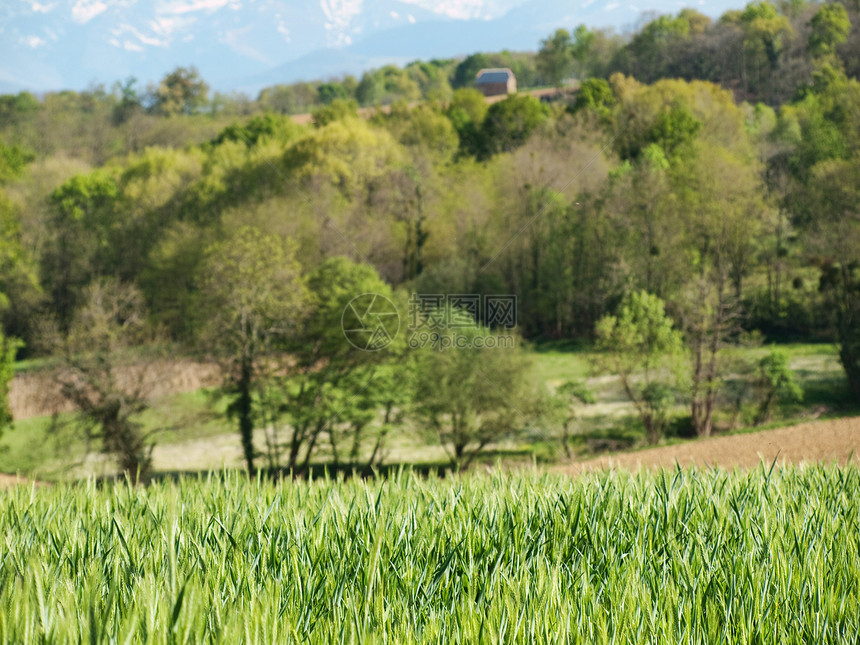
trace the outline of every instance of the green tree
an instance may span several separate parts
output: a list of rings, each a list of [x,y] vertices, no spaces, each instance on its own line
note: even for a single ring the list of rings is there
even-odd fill
[[[238,230],[231,238],[214,244],[208,249],[199,274],[201,324],[199,338],[203,346],[220,358],[225,368],[226,391],[231,398],[229,412],[237,421],[245,460],[249,475],[254,475],[256,454],[253,435],[255,426],[254,393],[258,381],[280,366],[281,355],[278,350],[289,334],[294,333],[307,301],[306,291],[298,263],[295,259],[295,246],[291,241],[247,227]]]
[[[533,96],[524,94],[517,94],[495,103],[490,106],[481,128],[482,146],[486,157],[501,152],[510,152],[523,145],[532,133],[549,118],[548,108]]]
[[[332,103],[335,99],[341,99],[345,100],[353,98],[348,90],[343,83],[334,81],[330,82],[324,83],[317,88],[320,102],[325,105]]]
[[[153,102],[152,109],[155,113],[163,116],[188,115],[195,113],[206,104],[209,88],[208,84],[201,78],[197,69],[193,66],[188,68],[179,67],[165,76],[153,91]]]
[[[421,97],[421,91],[418,84],[405,70],[390,65],[376,70],[365,72],[355,92],[355,97],[361,105],[368,106],[390,104],[396,100],[415,101]]]
[[[0,438],[7,428],[11,428],[13,423],[13,418],[8,396],[10,383],[14,377],[14,364],[18,351],[23,344],[15,338],[6,337],[0,330]]]
[[[286,117],[266,114],[253,117],[243,125],[235,123],[222,130],[212,142],[216,145],[230,141],[243,143],[250,148],[262,142],[276,141],[284,146],[300,136],[304,129]]]
[[[473,88],[462,88],[454,91],[452,99],[448,106],[446,113],[457,132],[460,144],[461,153],[476,156],[480,154],[481,144],[481,128],[487,113],[488,107],[484,96],[477,90]]]
[[[815,57],[832,54],[837,46],[845,42],[851,30],[851,23],[844,5],[836,2],[823,5],[816,13],[810,22],[811,30],[808,43],[811,55]]]
[[[822,162],[813,167],[808,189],[811,217],[811,221],[803,225],[806,232],[805,248],[816,254],[819,271],[819,291],[823,297],[825,319],[835,327],[837,339],[840,345],[840,358],[852,392],[860,399],[860,213],[857,206],[860,195],[860,154],[848,160],[836,159]]]
[[[774,76],[780,57],[786,42],[793,32],[789,19],[779,13],[774,5],[766,1],[750,2],[740,16],[740,24],[744,33],[744,47],[748,57],[743,79],[745,91],[761,86],[773,87],[776,80]]]
[[[571,39],[570,33],[564,29],[558,29],[553,35],[541,41],[541,46],[537,54],[536,63],[538,71],[547,82],[556,87],[560,87],[571,71],[572,60]]]
[[[774,405],[780,398],[784,398],[799,402],[803,397],[803,392],[789,366],[788,356],[784,351],[772,350],[759,361],[759,375],[757,386],[759,393],[759,404],[754,423],[757,426],[769,421]]]
[[[455,69],[453,78],[451,84],[455,90],[463,88],[474,88],[475,80],[477,75],[481,69],[493,67],[492,61],[488,55],[483,53],[477,53],[468,56],[459,63]]]
[[[612,113],[612,110],[616,103],[616,99],[608,82],[603,79],[596,78],[586,80],[582,82],[572,107],[573,113],[585,109],[593,112],[605,121],[609,121]]]
[[[310,295],[308,306],[297,333],[287,339],[284,348],[294,360],[290,378],[281,381],[282,393],[280,406],[276,411],[276,419],[286,415],[290,427],[286,450],[286,468],[296,473],[306,472],[321,443],[328,437],[334,456],[340,459],[341,438],[351,435],[353,448],[348,452],[352,456],[359,454],[367,426],[381,407],[388,410],[388,423],[392,422],[393,406],[403,398],[395,388],[385,393],[385,365],[402,350],[402,334],[398,334],[400,323],[392,291],[370,265],[355,263],[341,256],[326,260],[307,275],[307,285]]]
[[[584,80],[590,70],[590,65],[594,50],[597,38],[595,34],[584,25],[580,24],[574,29],[571,40],[570,49],[570,54],[571,58],[574,63],[577,76],[580,80]]]
[[[666,422],[673,384],[677,384],[677,370],[684,353],[682,336],[665,312],[665,305],[661,299],[644,291],[629,293],[620,306],[617,315],[604,317],[596,324],[596,346],[600,353],[595,360],[598,368],[618,375],[625,393],[636,409],[645,428],[648,441],[653,444],[658,442],[662,435]]]
[[[82,302],[83,290],[95,276],[111,275],[123,250],[114,245],[112,236],[118,229],[117,205],[120,199],[120,189],[112,173],[105,170],[98,170],[92,173],[73,177],[64,183],[51,194],[53,213],[51,220],[51,238],[42,263],[43,281],[62,329],[67,329],[72,315]]]
[[[429,327],[427,332],[418,330],[409,343],[418,346],[415,398],[415,409],[420,418],[436,431],[442,444],[450,447],[449,457],[456,467],[466,469],[485,447],[527,428],[537,416],[536,404],[540,398],[532,386],[530,360],[519,347],[515,336],[491,330],[476,323],[470,316],[455,309],[428,312],[427,325],[441,316],[449,323],[437,329]]]
[[[335,98],[324,106],[320,107],[313,112],[313,119],[315,127],[323,127],[335,121],[342,120],[348,118],[358,118],[358,103],[352,99]]]

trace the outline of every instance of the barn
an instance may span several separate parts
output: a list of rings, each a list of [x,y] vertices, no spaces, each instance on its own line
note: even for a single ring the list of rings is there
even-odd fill
[[[476,77],[476,88],[486,96],[495,96],[516,93],[517,89],[515,76],[511,69],[507,68],[491,68],[480,70]]]

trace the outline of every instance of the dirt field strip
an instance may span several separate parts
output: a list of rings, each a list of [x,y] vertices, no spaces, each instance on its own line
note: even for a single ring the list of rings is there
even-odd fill
[[[769,465],[775,458],[778,464],[816,462],[845,464],[849,459],[860,461],[860,417],[855,417],[806,423],[791,427],[752,433],[694,440],[681,444],[659,447],[628,453],[618,453],[558,467],[563,471],[573,474],[611,468],[634,470],[641,468],[673,468],[677,462],[681,466],[695,465],[701,467],[715,466],[727,469],[757,467],[762,460]]]
[[[9,475],[0,473],[0,491],[4,488],[19,484],[23,484],[26,483],[26,480],[13,475]]]

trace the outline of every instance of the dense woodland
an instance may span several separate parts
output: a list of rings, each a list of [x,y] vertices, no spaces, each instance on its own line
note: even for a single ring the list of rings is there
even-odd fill
[[[404,407],[402,388],[433,375],[455,381],[469,366],[437,363],[409,370],[396,345],[381,353],[349,353],[339,327],[344,303],[359,293],[381,293],[404,303],[408,293],[517,294],[519,331],[526,340],[568,339],[628,350],[626,358],[606,365],[621,375],[654,366],[649,352],[684,353],[685,375],[671,386],[686,399],[696,432],[708,435],[726,398],[727,349],[742,343],[801,339],[837,342],[851,389],[860,398],[860,11],[855,3],[758,2],[713,20],[692,10],[656,18],[628,37],[581,27],[548,35],[536,54],[501,53],[383,68],[352,78],[270,87],[255,98],[214,93],[193,69],[178,69],[144,91],[131,78],[108,89],[0,96],[0,302],[6,357],[60,356],[77,370],[66,390],[101,423],[126,432],[144,399],[111,396],[111,367],[150,346],[193,355],[215,355],[224,361],[250,469],[254,454],[249,434],[265,415],[288,419],[286,441],[272,463],[299,468],[323,440],[345,461],[367,451]],[[510,409],[541,398],[511,380],[504,392],[478,392],[454,412],[443,407],[452,394],[425,383],[417,414],[450,439],[458,461],[517,423]],[[472,86],[478,68],[512,66],[522,87],[579,82],[579,90],[546,103],[523,93],[489,105]],[[633,378],[630,393],[648,431],[659,435],[665,391]],[[145,461],[142,439],[118,442],[129,470]],[[518,371],[508,355],[484,368],[502,376]],[[368,119],[358,118],[357,106],[391,106]],[[313,111],[313,125],[297,126],[288,114]]]

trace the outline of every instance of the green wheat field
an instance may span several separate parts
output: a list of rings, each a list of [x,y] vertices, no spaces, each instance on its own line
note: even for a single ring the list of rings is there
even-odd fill
[[[682,470],[633,474],[606,472],[577,478],[526,472],[425,479],[406,471],[384,480],[249,481],[237,472],[137,486],[91,483],[50,487],[20,486],[0,492],[0,641],[7,643],[795,643],[857,642],[860,625],[860,472],[856,466],[773,467],[764,464],[754,471]]]

